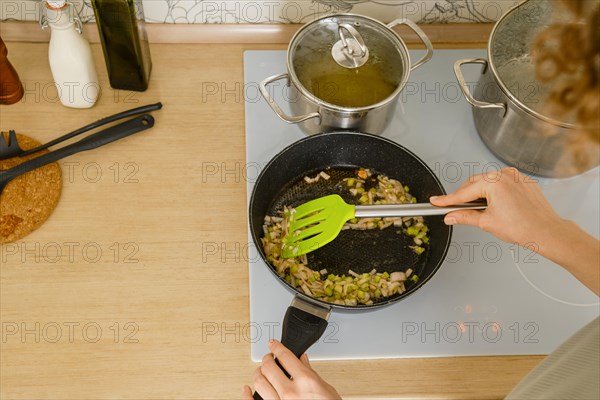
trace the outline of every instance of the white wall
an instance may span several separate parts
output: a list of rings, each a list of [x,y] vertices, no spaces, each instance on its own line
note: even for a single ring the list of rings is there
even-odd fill
[[[479,23],[496,21],[502,14],[522,0],[306,0],[281,0],[277,1],[261,0],[254,1],[212,0],[143,0],[144,10],[146,21],[158,23],[305,23],[328,13],[350,12],[370,16],[386,22],[399,18],[407,18],[420,23],[451,23],[470,22]],[[0,0],[0,20],[39,20],[39,1],[27,0]],[[93,21],[93,11],[91,7],[91,0],[74,0],[83,21]]]

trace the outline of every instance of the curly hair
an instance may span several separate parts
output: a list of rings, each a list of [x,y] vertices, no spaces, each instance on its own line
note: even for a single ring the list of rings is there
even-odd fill
[[[583,133],[582,137],[587,144],[599,145],[600,139],[600,2],[596,0],[560,0],[555,9],[556,17],[551,24],[540,33],[533,44],[533,57],[535,61],[536,77],[541,83],[547,84],[550,89],[545,105],[547,114],[572,123]]]

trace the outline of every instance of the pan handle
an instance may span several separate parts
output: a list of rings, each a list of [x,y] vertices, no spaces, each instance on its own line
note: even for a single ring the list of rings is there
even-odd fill
[[[431,41],[418,25],[412,21],[407,19],[396,19],[387,25],[388,28],[391,29],[396,26],[401,25],[405,25],[412,29],[419,37],[425,46],[427,51],[425,55],[419,60],[415,63],[411,65],[410,69],[411,71],[422,65],[430,60],[433,56],[433,47]]]
[[[281,342],[299,358],[313,344],[321,337],[328,325],[328,319],[332,308],[322,306],[303,300],[296,295],[287,311],[283,321]]]
[[[289,79],[289,75],[286,73],[281,74],[267,78],[260,83],[259,88],[261,94],[265,99],[271,108],[280,119],[287,123],[294,124],[302,122],[309,119],[316,118],[320,118],[320,114],[316,112],[300,116],[290,116],[285,113],[279,106],[271,96],[267,90],[266,86],[274,82],[285,78]]]
[[[507,108],[506,104],[502,103],[490,103],[481,101],[475,99],[471,93],[462,73],[461,66],[465,64],[483,64],[482,75],[488,67],[488,61],[485,59],[478,58],[476,59],[467,59],[457,60],[454,65],[454,71],[462,91],[466,99],[473,107],[480,108],[499,108],[504,110],[504,115],[506,114]]]
[[[303,300],[296,295],[287,310],[283,322],[281,343],[293,352],[295,356],[299,358],[313,344],[323,335],[328,325],[328,319],[332,308],[322,306]],[[263,400],[258,392],[253,393],[253,400]],[[290,376],[276,359],[277,364],[289,378]]]

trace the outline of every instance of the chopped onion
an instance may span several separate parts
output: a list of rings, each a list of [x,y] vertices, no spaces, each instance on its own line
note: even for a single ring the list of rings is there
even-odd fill
[[[406,291],[404,282],[408,279],[415,281],[418,279],[410,268],[405,271],[384,272],[380,273],[373,269],[368,273],[358,273],[349,269],[348,276],[329,274],[326,268],[316,272],[308,267],[308,259],[305,255],[286,259],[281,256],[284,238],[289,234],[288,228],[296,210],[285,206],[281,216],[265,216],[263,228],[264,236],[261,240],[267,259],[273,266],[279,275],[291,285],[309,296],[335,304],[353,306],[360,304],[369,305],[380,299],[389,297]],[[397,181],[378,174],[375,181],[376,186],[372,188],[373,174],[369,169],[358,169],[356,178],[345,178],[345,187],[361,204],[387,204],[416,202],[415,198],[409,194],[409,188]],[[428,230],[422,217],[405,217],[403,218],[356,218],[346,223],[342,229],[385,229],[391,226],[404,229],[398,232],[413,237],[416,246],[409,246],[419,255],[426,249],[420,245],[429,241],[427,234]],[[308,183],[313,183],[321,179],[330,180],[330,175],[322,171],[313,178],[307,176],[303,179]],[[294,255],[300,250],[298,246],[288,245]]]

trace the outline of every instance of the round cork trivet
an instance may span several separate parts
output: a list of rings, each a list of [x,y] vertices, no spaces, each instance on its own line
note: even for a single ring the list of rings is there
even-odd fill
[[[57,163],[52,163],[15,178],[9,182],[0,195],[0,243],[7,243],[21,239],[42,225],[49,217],[58,203],[60,197],[62,185],[61,169]],[[0,161],[0,171],[6,170],[49,151],[45,150],[25,157],[16,157]],[[39,146],[40,143],[24,135],[17,134],[17,139],[21,149],[26,150]],[[8,134],[1,133],[7,142]]]

